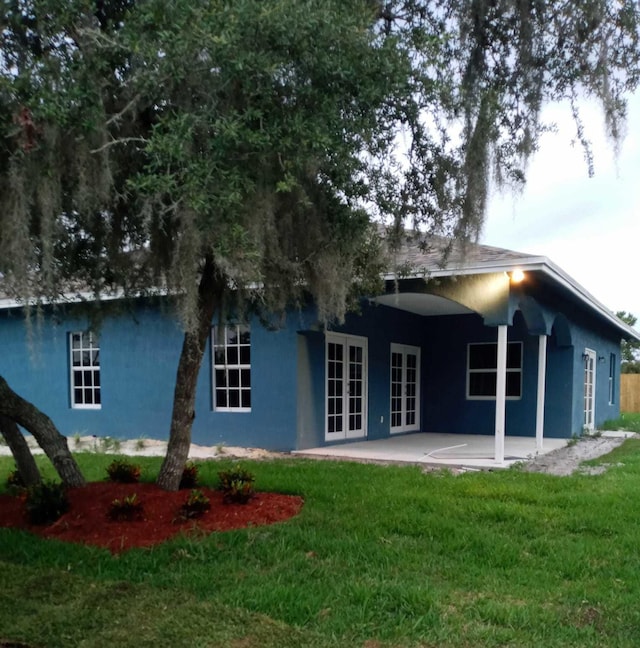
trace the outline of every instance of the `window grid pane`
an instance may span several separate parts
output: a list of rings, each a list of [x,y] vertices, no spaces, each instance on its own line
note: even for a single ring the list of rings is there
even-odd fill
[[[494,399],[496,395],[497,371],[497,343],[471,343],[468,347],[468,398],[481,398]],[[507,349],[506,396],[513,399],[522,397],[522,342],[508,342]]]
[[[212,351],[213,362],[214,394],[213,402],[215,410],[238,410],[247,411],[251,409],[251,351],[250,328],[245,325],[214,326],[212,333],[213,340]]]
[[[97,338],[92,332],[73,332],[69,334],[70,344],[70,357],[71,407],[76,408],[91,408],[96,409],[101,407],[100,352]]]

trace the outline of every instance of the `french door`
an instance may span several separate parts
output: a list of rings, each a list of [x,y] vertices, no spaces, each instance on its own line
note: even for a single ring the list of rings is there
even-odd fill
[[[344,439],[365,437],[367,428],[367,338],[327,333],[326,338],[326,417],[325,440],[330,441]]]
[[[596,376],[595,372],[596,360],[596,352],[590,349],[585,349],[583,354],[584,364],[584,420],[583,424],[585,430],[594,430],[595,389],[595,382]]]
[[[391,387],[390,402],[390,433],[396,433],[420,430],[420,348],[406,345],[391,344],[391,370],[390,383]]]

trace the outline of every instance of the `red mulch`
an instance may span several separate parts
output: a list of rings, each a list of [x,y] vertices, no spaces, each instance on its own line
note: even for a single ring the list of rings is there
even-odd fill
[[[148,547],[162,542],[180,533],[208,533],[271,524],[291,518],[299,512],[303,504],[302,497],[273,493],[259,493],[246,504],[223,504],[221,492],[206,488],[198,488],[210,499],[211,507],[202,517],[189,521],[180,520],[179,510],[191,491],[167,492],[150,483],[126,484],[107,482],[94,482],[82,487],[67,490],[71,509],[54,523],[47,526],[37,526],[29,524],[26,519],[23,498],[0,494],[0,527],[11,527],[23,529],[47,538],[98,546],[107,548],[113,553],[119,553],[134,547]],[[116,522],[107,517],[112,500],[129,496],[135,493],[143,506],[143,520]]]

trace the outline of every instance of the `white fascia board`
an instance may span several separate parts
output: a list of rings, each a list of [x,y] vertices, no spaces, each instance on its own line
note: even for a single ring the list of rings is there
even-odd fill
[[[548,259],[542,270],[545,274],[549,276],[560,285],[567,289],[584,303],[597,312],[614,326],[627,337],[640,341],[640,332],[622,321],[611,311],[583,287],[558,266]]]
[[[16,308],[23,308],[27,306],[48,305],[63,305],[86,302],[97,301],[95,293],[87,291],[77,291],[79,292],[67,293],[55,300],[43,300],[41,303],[34,300],[18,300],[6,297],[0,299],[0,310]],[[113,293],[101,294],[98,301],[112,301],[124,298],[124,292],[120,290]],[[169,294],[167,290],[159,289],[137,297],[150,296],[164,296]]]
[[[566,289],[580,301],[596,312],[622,333],[626,337],[640,341],[640,332],[623,322],[612,312],[583,287],[558,266],[546,257],[541,256],[527,257],[518,260],[508,259],[492,262],[472,264],[467,264],[457,267],[439,268],[431,270],[425,269],[423,273],[414,272],[399,278],[395,273],[389,273],[384,276],[385,280],[391,281],[415,278],[433,278],[474,275],[502,272],[508,272],[519,269],[525,272],[539,271],[551,278],[554,282]]]
[[[518,261],[514,260],[506,260],[473,264],[466,264],[461,266],[429,269],[425,268],[422,272],[418,271],[399,277],[393,272],[385,274],[383,278],[390,281],[415,278],[438,278],[442,277],[486,274],[500,272],[508,272],[518,268],[531,271],[542,269],[543,265],[549,261],[546,257],[527,257]]]

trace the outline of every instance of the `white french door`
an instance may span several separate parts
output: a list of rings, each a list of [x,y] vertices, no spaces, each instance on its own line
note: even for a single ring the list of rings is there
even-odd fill
[[[391,344],[391,372],[390,383],[391,387],[390,402],[390,433],[396,433],[420,430],[420,348],[406,345]]]
[[[325,440],[330,441],[344,439],[365,437],[367,428],[367,338],[327,333],[326,338],[326,417]]]
[[[596,376],[595,372],[596,360],[596,352],[590,349],[585,349],[583,354],[584,364],[584,419],[583,424],[585,430],[594,430],[595,401],[595,384]]]

